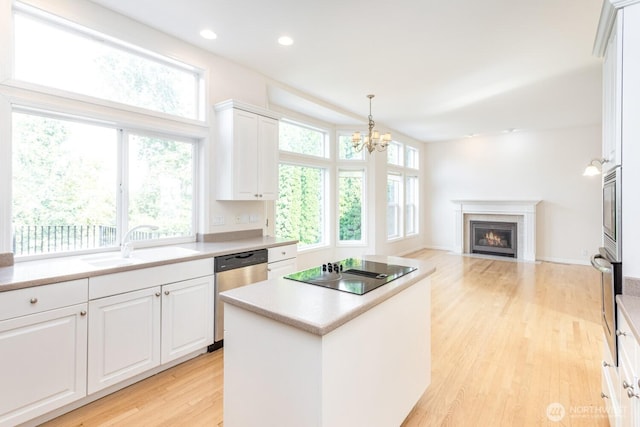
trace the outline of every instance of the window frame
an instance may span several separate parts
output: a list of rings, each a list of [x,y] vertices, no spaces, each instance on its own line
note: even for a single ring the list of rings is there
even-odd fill
[[[200,203],[198,199],[199,189],[199,146],[201,142],[198,138],[188,138],[172,134],[141,130],[131,127],[124,128],[116,124],[85,116],[67,114],[49,110],[32,108],[17,104],[12,106],[10,116],[14,113],[26,114],[46,118],[109,128],[116,130],[116,146],[117,170],[114,182],[116,209],[114,213],[116,224],[116,245],[96,247],[75,250],[14,255],[17,262],[39,259],[55,258],[81,254],[88,254],[112,251],[120,246],[123,236],[129,228],[128,223],[128,143],[126,139],[128,134],[132,134],[171,139],[190,145],[192,154],[192,172],[193,194],[191,206],[191,228],[189,236],[169,237],[136,241],[136,247],[147,247],[183,243],[196,242],[198,210]],[[13,250],[12,240],[13,216],[9,208],[7,228],[9,239],[9,249]],[[13,179],[10,171],[9,188],[13,187]],[[8,203],[13,204],[13,198],[9,198]],[[10,155],[9,164],[14,160]],[[11,189],[9,194],[14,194]],[[12,171],[12,166],[8,169]]]
[[[420,219],[419,212],[421,197],[420,198],[421,174],[419,174],[421,149],[414,145],[400,142],[395,140],[391,143],[398,146],[400,151],[398,158],[401,165],[389,162],[388,156],[386,161],[387,169],[387,186],[390,175],[399,177],[401,197],[399,218],[401,222],[398,236],[388,236],[388,217],[387,220],[387,242],[393,242],[416,237],[420,235]],[[407,185],[409,178],[415,178],[417,187],[415,196],[416,200],[415,205],[415,209],[416,213],[414,221],[415,230],[409,233],[407,229],[407,213],[409,205],[408,200],[407,193],[409,186]],[[407,158],[409,149],[413,151],[416,159],[417,165],[408,166]],[[388,216],[389,207],[388,198],[385,202]]]
[[[114,48],[172,68],[192,73],[196,76],[195,101],[196,113],[194,118],[185,117],[98,97],[22,80],[17,79],[15,75],[15,52],[11,56],[11,65],[9,78],[1,84],[60,98],[106,107],[157,118],[187,124],[206,126],[209,119],[210,114],[206,106],[207,102],[206,98],[208,83],[207,78],[208,72],[205,68],[172,58],[168,56],[126,41],[59,16],[48,10],[43,10],[19,1],[14,1],[11,10],[11,19],[12,27],[10,31],[13,36],[15,29],[14,15],[18,13],[39,21],[54,27],[60,28],[71,34],[90,39],[97,39]],[[16,46],[11,41],[12,49]]]
[[[387,174],[387,192],[388,190],[389,182],[393,181],[397,182],[399,187],[397,192],[398,198],[396,213],[397,211],[396,217],[397,221],[396,225],[397,233],[396,235],[389,235],[389,208],[394,205],[389,204],[388,192],[386,199],[386,221],[387,239],[389,242],[399,240],[405,237],[404,228],[404,178],[403,174],[389,171]]]
[[[281,118],[279,122],[281,127],[282,123],[288,126],[296,126],[305,129],[320,133],[323,135],[323,155],[315,155],[282,149],[278,144],[278,149],[281,155],[297,157],[301,159],[308,159],[311,161],[330,161],[332,158],[331,153],[332,153],[329,134],[327,130],[298,121],[285,118]]]
[[[298,252],[304,252],[311,251],[328,247],[331,245],[330,228],[331,220],[330,203],[332,180],[332,169],[329,160],[321,161],[313,161],[313,158],[307,155],[297,154],[280,150],[280,158],[278,164],[278,170],[283,163],[290,166],[300,167],[315,168],[322,171],[323,189],[323,201],[322,205],[323,220],[320,225],[320,229],[322,233],[322,240],[316,244],[304,245],[298,242]],[[276,212],[274,220],[274,226],[277,231],[277,200],[274,207]]]

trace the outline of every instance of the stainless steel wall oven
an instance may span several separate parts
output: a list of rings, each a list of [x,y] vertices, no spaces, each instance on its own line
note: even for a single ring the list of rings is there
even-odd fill
[[[614,362],[616,366],[618,365],[617,344],[616,335],[617,325],[615,296],[622,293],[622,266],[621,262],[614,260],[605,248],[600,248],[599,253],[591,257],[591,265],[601,273],[601,320],[606,340],[608,344]]]
[[[606,250],[613,261],[622,261],[621,226],[621,166],[616,166],[603,176],[602,195],[603,205],[603,219],[602,223],[603,237],[603,245]]]

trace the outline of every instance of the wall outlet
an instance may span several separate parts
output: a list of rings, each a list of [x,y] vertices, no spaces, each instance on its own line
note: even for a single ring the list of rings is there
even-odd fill
[[[249,215],[245,214],[235,215],[235,223],[238,224],[245,224],[249,222]]]
[[[249,217],[249,222],[251,223],[255,223],[259,221],[259,215],[255,214],[250,214]]]
[[[225,219],[223,215],[215,215],[214,217],[213,215],[212,224],[214,226],[220,226],[225,224]]]

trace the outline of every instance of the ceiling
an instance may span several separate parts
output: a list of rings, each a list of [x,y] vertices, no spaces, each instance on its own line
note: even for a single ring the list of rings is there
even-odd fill
[[[496,134],[509,129],[548,129],[599,124],[601,120],[601,59],[594,57],[592,51],[602,0],[372,0],[366,2],[351,0],[135,0],[91,0],[97,3],[261,73],[277,82],[269,91],[271,102],[344,125],[369,115],[367,94],[374,93],[373,116],[381,130],[391,129],[421,141],[439,141],[467,136]],[[199,36],[199,30],[209,28],[217,33],[217,40],[205,40]],[[296,42],[287,48],[275,42],[280,35],[290,35]],[[331,115],[332,107],[345,114]]]

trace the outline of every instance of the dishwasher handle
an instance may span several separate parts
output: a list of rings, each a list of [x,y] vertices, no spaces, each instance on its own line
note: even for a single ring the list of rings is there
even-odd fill
[[[217,273],[235,269],[268,262],[268,249],[259,249],[261,250],[250,251],[222,256],[216,257],[214,259],[214,272]]]

